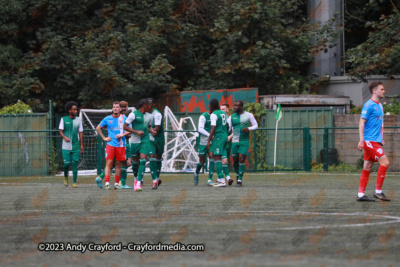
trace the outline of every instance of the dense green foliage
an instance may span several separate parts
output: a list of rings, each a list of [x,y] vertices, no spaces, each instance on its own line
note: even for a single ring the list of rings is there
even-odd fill
[[[348,70],[349,74],[365,81],[365,76],[373,74],[396,75],[400,74],[400,14],[398,10],[400,4],[399,0],[372,0],[366,4],[360,0],[351,0],[346,10],[348,21],[352,27],[346,27],[348,35],[348,39],[346,39],[346,45],[349,49],[346,54],[346,60],[348,64]]]
[[[265,1],[259,0],[135,0],[127,1],[84,0],[80,1],[66,0],[32,1],[0,0],[0,90],[3,96],[0,100],[0,106],[8,105],[19,99],[26,101],[37,111],[47,110],[48,99],[53,99],[60,110],[67,100],[76,100],[84,107],[101,107],[115,100],[130,100],[145,96],[154,96],[172,90],[194,90],[243,87],[248,85],[259,88],[261,94],[270,93],[301,93],[311,81],[305,74],[313,51],[326,48],[332,36],[332,25],[334,21],[323,26],[308,24],[306,1],[284,0]],[[311,47],[311,38],[316,38],[316,47]]]

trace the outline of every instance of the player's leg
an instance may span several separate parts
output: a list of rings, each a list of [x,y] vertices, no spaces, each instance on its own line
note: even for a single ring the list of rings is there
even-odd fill
[[[238,187],[242,186],[242,182],[245,171],[245,162],[247,157],[249,146],[249,142],[239,142],[238,151],[237,149],[239,160],[239,166],[238,171],[239,175],[238,180],[236,186],[238,186]]]
[[[138,176],[139,163],[140,153],[140,143],[132,143],[131,146],[132,164],[132,170],[134,177],[134,184],[136,184]]]
[[[213,182],[212,181],[214,170],[215,164],[214,157],[214,153],[213,151],[209,151],[208,153],[209,163],[209,167],[208,169],[209,173],[207,185],[209,186],[213,186]]]
[[[194,184],[195,186],[198,185],[199,171],[200,173],[201,168],[203,168],[206,158],[207,151],[205,145],[198,145],[198,151],[199,161],[197,164],[196,169],[194,173]]]
[[[214,155],[216,170],[218,178],[218,183],[215,185],[213,186],[225,187],[226,185],[222,164],[222,156],[226,151],[226,147],[227,139],[222,138],[216,140],[214,139],[216,147],[215,148]]]
[[[239,174],[239,154],[238,156],[239,143],[233,143],[232,146],[232,150],[233,164],[235,172],[237,176],[237,180],[238,180]]]
[[[388,159],[386,155],[384,155],[378,159],[380,166],[378,170],[377,175],[376,189],[374,195],[374,197],[383,201],[390,201],[390,199],[386,197],[384,193],[382,191],[382,186],[385,178],[386,172],[390,164]]]
[[[228,159],[230,152],[230,147],[224,150],[224,155],[223,153],[221,160],[222,158],[222,166],[223,172],[226,178],[229,185],[232,185],[233,181],[230,177],[228,163]]]
[[[141,180],[142,182],[145,171],[147,159],[148,156],[146,154],[140,153],[140,158],[139,163],[140,161],[138,172],[138,176],[136,184],[134,184],[134,190],[137,191],[142,191],[141,184]]]
[[[363,169],[360,178],[360,182],[357,199],[355,200],[359,201],[363,201],[374,202],[374,200],[373,199],[369,199],[366,195],[365,197],[365,190],[368,183],[370,172],[374,163],[373,158],[369,158],[367,154],[367,151],[365,151]]]
[[[149,155],[149,159],[150,163],[149,164],[151,175],[153,181],[153,185],[152,189],[158,189],[157,167],[156,148],[153,142],[148,142],[146,146],[145,145],[146,149],[145,153],[148,155]]]
[[[68,186],[68,179],[69,169],[71,162],[72,157],[71,155],[71,151],[62,149],[63,163],[64,163],[63,167],[64,175],[64,185],[67,186]]]
[[[110,189],[111,189],[109,185],[111,173],[112,166],[113,168],[114,160],[112,159],[106,159],[105,174],[105,189],[109,190]]]
[[[242,182],[245,170],[245,164],[246,158],[247,156],[243,154],[239,153],[239,170],[238,168],[239,176],[237,182],[236,187],[238,187],[242,186]]]
[[[106,158],[105,177],[105,188],[106,190],[110,190],[111,188],[109,184],[110,180],[111,172],[114,162],[114,160],[116,156],[116,147],[115,147],[108,145],[106,147]]]
[[[79,160],[80,154],[80,150],[73,150],[72,153],[72,166],[73,178],[73,182],[72,186],[73,188],[77,188],[78,187],[77,183],[78,167]]]

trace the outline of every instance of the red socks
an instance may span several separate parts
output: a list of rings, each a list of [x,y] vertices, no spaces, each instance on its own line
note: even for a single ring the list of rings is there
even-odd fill
[[[109,184],[110,179],[110,175],[105,175],[104,178],[105,178],[105,182],[108,182]]]
[[[363,169],[361,175],[360,180],[360,184],[359,188],[358,193],[364,193],[367,185],[368,183],[370,172]]]
[[[380,166],[378,170],[377,175],[376,190],[382,190],[383,180],[384,182],[386,171],[387,171],[387,167],[384,166]]]
[[[120,180],[120,176],[116,175],[115,176],[115,183],[118,184]]]

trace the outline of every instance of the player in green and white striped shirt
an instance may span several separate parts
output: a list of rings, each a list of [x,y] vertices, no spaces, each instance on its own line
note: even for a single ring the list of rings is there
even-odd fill
[[[83,128],[81,119],[77,117],[78,113],[78,103],[71,101],[66,103],[65,108],[66,111],[69,115],[61,118],[59,129],[60,134],[63,139],[62,146],[62,153],[64,164],[63,168],[64,172],[64,185],[68,187],[68,178],[69,168],[72,164],[73,180],[72,187],[77,188],[77,181],[78,165],[80,154],[84,152],[83,141]]]
[[[228,143],[227,143],[225,151],[222,157],[222,163],[223,171],[227,180],[229,186],[232,185],[233,181],[230,177],[229,172],[229,160],[231,155],[232,139],[233,135],[232,130],[231,128],[228,133]],[[229,104],[225,103],[223,104],[221,104],[220,109],[224,112],[225,112],[229,121],[230,113]]]
[[[208,138],[207,149],[212,152],[214,157],[217,175],[218,175],[218,182],[213,186],[221,187],[225,187],[226,185],[222,166],[222,162],[221,158],[225,151],[228,140],[228,132],[230,127],[227,122],[227,118],[226,113],[220,110],[219,103],[217,99],[212,99],[210,102],[210,112],[212,112],[210,117],[211,121],[211,129],[210,134]],[[213,140],[212,146],[210,148],[211,140]]]
[[[199,136],[198,141],[198,148],[199,162],[197,165],[194,175],[194,185],[198,185],[198,176],[201,169],[204,165],[208,153],[209,159],[209,177],[207,185],[213,186],[212,178],[214,170],[214,160],[212,152],[208,151],[206,148],[208,140],[209,135],[211,130],[211,117],[210,119],[211,111],[203,112],[199,118],[198,127]]]
[[[249,131],[256,130],[258,127],[257,121],[255,120],[254,115],[250,113],[243,110],[243,102],[239,100],[234,102],[234,112],[228,120],[228,121],[232,126],[233,130],[232,147],[232,152],[234,163],[235,172],[237,173],[238,177],[236,186],[238,187],[242,186],[242,181],[245,170],[245,162],[247,155],[249,147],[249,143],[250,135]]]

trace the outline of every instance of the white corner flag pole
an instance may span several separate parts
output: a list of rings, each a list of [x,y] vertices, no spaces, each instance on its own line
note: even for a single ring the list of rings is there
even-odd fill
[[[276,122],[275,138],[274,155],[274,173],[276,169],[276,151],[277,147],[278,125],[279,120],[282,118],[281,106],[282,105],[278,104],[277,112],[275,116]]]

